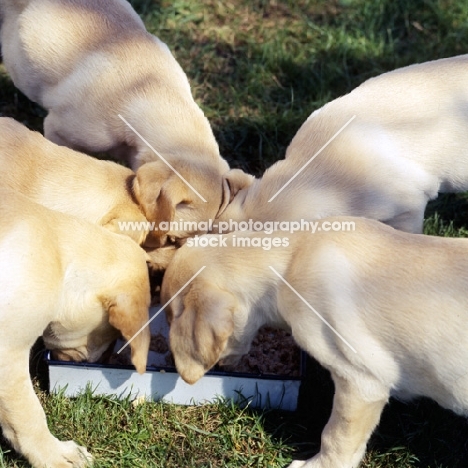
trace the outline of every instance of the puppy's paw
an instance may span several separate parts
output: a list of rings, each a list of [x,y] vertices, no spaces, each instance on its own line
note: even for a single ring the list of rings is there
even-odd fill
[[[304,461],[300,460],[296,460],[291,463],[287,468],[347,468],[356,467],[359,465],[350,465],[349,462],[342,462],[344,461],[326,459],[319,454],[312,458]]]
[[[287,468],[302,468],[306,466],[307,461],[296,460],[292,462]]]
[[[86,448],[78,445],[72,441],[61,442],[65,450],[62,453],[62,455],[68,464],[63,465],[68,467],[71,466],[74,468],[79,468],[90,467],[93,462],[93,458]]]
[[[331,468],[333,467],[332,466],[325,462],[321,461],[319,457],[316,456],[311,459],[307,460],[296,460],[291,463],[287,468]],[[332,468],[341,468],[343,465],[336,465],[336,466]]]
[[[93,458],[85,448],[78,445],[72,441],[64,441],[66,442],[57,441],[55,452],[49,454],[48,458],[43,462],[45,463],[39,465],[34,462],[34,466],[38,468],[46,466],[48,468],[83,468],[90,467],[93,462]]]

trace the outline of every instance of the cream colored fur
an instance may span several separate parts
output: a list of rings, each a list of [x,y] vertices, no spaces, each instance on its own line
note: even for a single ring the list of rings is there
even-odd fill
[[[222,202],[223,175],[230,167],[220,156],[218,146],[208,121],[193,98],[187,77],[165,44],[147,32],[141,19],[126,0],[32,0],[28,1],[0,0],[3,21],[1,35],[3,61],[16,86],[32,100],[39,103],[49,111],[44,123],[44,135],[56,143],[87,152],[108,152],[127,158],[137,175],[135,190],[149,220],[159,222],[183,218],[187,213],[196,221],[214,218]],[[143,138],[169,162],[207,202],[204,201],[166,166],[145,142],[122,121],[119,115],[126,119]],[[151,233],[149,241],[155,246],[163,245],[168,236],[184,237],[192,233],[162,231]],[[159,193],[166,196],[159,211]],[[162,217],[158,211],[172,214],[172,218]],[[168,173],[172,177],[166,188]]]
[[[28,130],[25,126],[10,118],[0,117],[0,186],[23,194],[32,200],[51,209],[70,214],[103,226],[114,232],[127,235],[141,245],[145,240],[148,232],[147,227],[139,230],[122,231],[118,223],[128,221],[143,222],[147,221],[141,209],[132,195],[131,188],[135,175],[131,170],[111,161],[102,161],[50,142],[39,133]]]
[[[267,170],[261,179],[255,180],[251,186],[240,191],[221,216],[220,220],[284,220],[315,219],[338,215],[362,216],[379,220],[404,231],[421,233],[424,211],[428,201],[437,197],[438,192],[466,191],[468,185],[468,54],[410,66],[390,72],[369,80],[347,95],[334,100],[312,114],[298,131],[287,150],[285,159],[279,161]],[[354,120],[323,150],[324,145],[354,116]],[[303,168],[302,172],[270,202],[268,201]]]
[[[149,319],[148,309],[150,301],[149,283],[145,252],[130,239],[74,217],[45,208],[18,194],[2,189],[0,211],[0,319],[0,421],[3,433],[17,451],[23,454],[35,468],[83,468],[91,458],[84,448],[71,441],[62,442],[52,436],[48,429],[44,413],[33,389],[29,374],[29,351],[37,338],[43,334],[45,345],[63,358],[95,362],[120,332],[128,341]],[[139,373],[145,372],[150,334],[147,327],[131,343],[132,361]]]
[[[355,222],[354,232],[317,230],[315,234],[305,231],[287,235],[289,245],[265,250],[260,247],[232,247],[233,236],[254,238],[285,237],[284,231],[271,234],[238,232],[225,236],[226,247],[183,247],[177,251],[165,274],[161,294],[162,303],[167,301],[203,266],[207,266],[170,304],[167,311],[170,327],[170,344],[178,371],[187,383],[194,383],[219,360],[230,365],[248,351],[254,336],[261,326],[268,325],[289,330],[300,347],[316,359],[331,372],[336,390],[331,417],[323,432],[320,452],[310,460],[293,462],[291,468],[356,468],[363,457],[368,439],[378,422],[382,410],[390,396],[406,399],[421,396],[432,398],[444,407],[468,416],[468,336],[466,332],[468,317],[468,240],[441,238],[401,232],[376,221],[362,218],[329,218],[330,222]],[[271,265],[291,287],[293,291],[270,269]]]

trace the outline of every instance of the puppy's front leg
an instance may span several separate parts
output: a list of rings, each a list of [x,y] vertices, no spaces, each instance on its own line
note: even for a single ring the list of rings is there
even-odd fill
[[[23,351],[15,353],[1,353],[4,358],[0,364],[0,422],[5,436],[12,444],[16,450],[24,455],[35,468],[81,468],[89,465],[92,459],[87,450],[71,441],[62,442],[55,438],[48,429],[45,414],[35,393],[28,373],[29,359],[29,351]]]
[[[294,461],[288,468],[357,468],[364,455],[368,440],[379,421],[381,413],[388,400],[388,395],[376,401],[365,400],[353,383],[340,378],[335,375],[333,379],[335,383],[335,393],[331,417],[323,431],[320,452],[310,460],[302,461]]]

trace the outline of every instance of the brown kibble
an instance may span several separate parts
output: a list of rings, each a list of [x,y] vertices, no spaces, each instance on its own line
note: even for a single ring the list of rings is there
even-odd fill
[[[274,329],[270,327],[263,327],[259,331],[252,344],[250,352],[246,355],[242,357],[238,365],[227,367],[219,367],[219,370],[223,370],[231,373],[242,373],[260,375],[270,375],[290,377],[300,377],[300,365],[301,353],[290,334],[286,331]],[[165,355],[164,360],[166,366],[171,368],[175,366],[173,357],[169,350],[168,339],[159,332],[151,337],[150,348],[151,351]],[[114,352],[109,359],[109,364],[120,365],[131,365],[129,353],[116,354]]]
[[[160,333],[155,334],[157,335],[153,335],[151,336],[150,347],[150,351],[153,351],[160,354],[164,354],[169,351],[169,347],[167,341],[167,339]]]
[[[119,354],[115,352],[111,354],[108,360],[108,364],[113,365],[131,365],[131,361],[130,352],[125,352],[128,350],[124,350],[123,352]]]
[[[250,353],[242,357],[238,365],[229,367],[229,372],[250,373],[264,375],[270,375],[294,377],[300,377],[300,359],[301,353],[290,334],[286,331],[274,329],[270,327],[262,327],[252,343]]]

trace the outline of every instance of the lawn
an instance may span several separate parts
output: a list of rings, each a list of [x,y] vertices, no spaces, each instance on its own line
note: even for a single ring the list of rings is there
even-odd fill
[[[223,155],[231,165],[259,175],[275,161],[283,157],[288,143],[310,113],[327,102],[350,91],[368,78],[407,64],[466,53],[468,41],[468,2],[452,0],[238,0],[217,1],[183,0],[168,1],[136,0],[132,2],[150,30],[168,44],[189,77],[195,97],[212,124]],[[298,411],[294,413],[271,410],[262,412],[220,401],[203,407],[183,407],[158,403],[146,403],[136,406],[129,400],[94,396],[90,390],[75,399],[47,394],[43,367],[35,361],[31,372],[38,376],[37,391],[45,408],[52,432],[61,439],[73,439],[89,448],[96,458],[96,467],[230,467],[286,467],[293,457],[307,458],[318,451],[321,431],[329,413],[333,389],[327,374],[311,361],[301,392]],[[451,468],[468,466],[468,426],[466,421],[424,399],[409,405],[391,400],[370,443],[363,468]],[[466,194],[445,195],[428,206],[425,233],[446,236],[468,236],[468,200]],[[34,129],[41,130],[45,112],[15,89],[2,67],[0,73],[0,115],[13,117]],[[27,463],[13,452],[7,442],[1,442],[0,467],[28,467]]]

